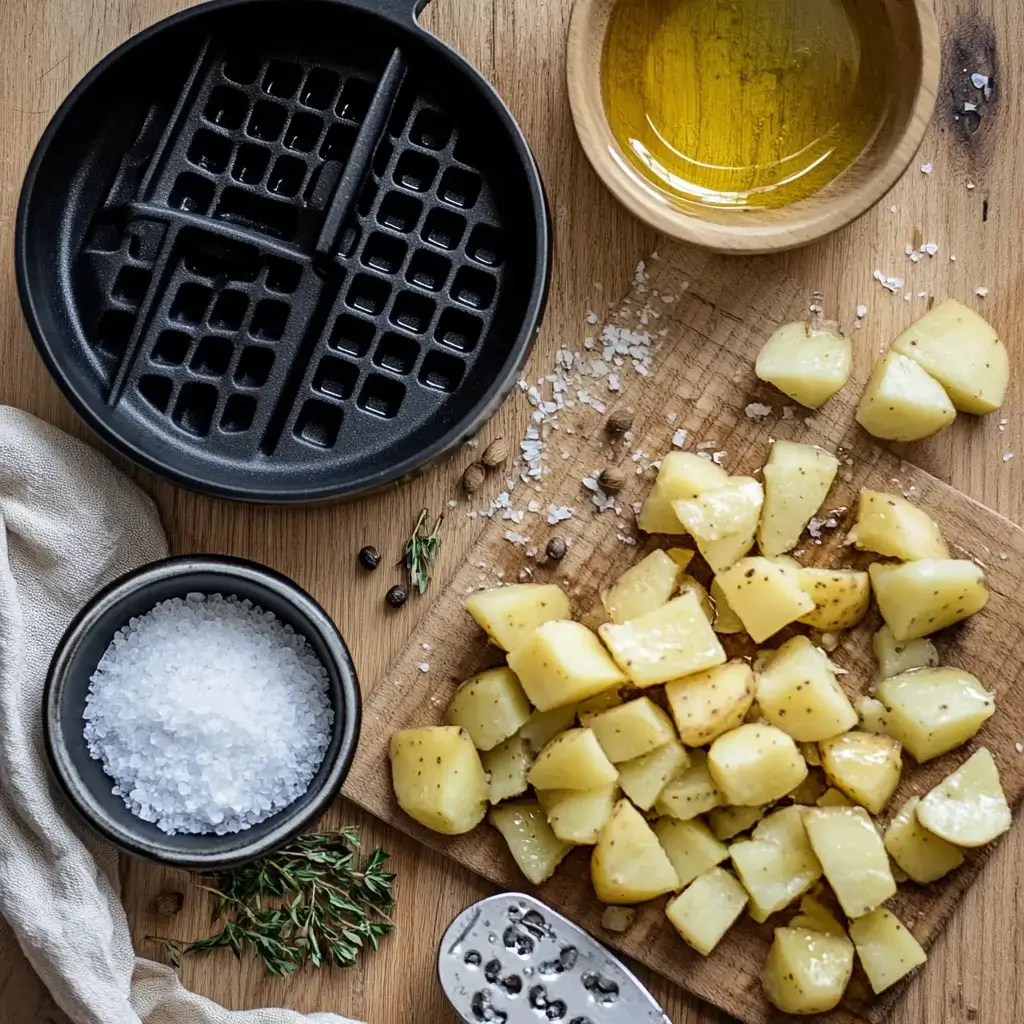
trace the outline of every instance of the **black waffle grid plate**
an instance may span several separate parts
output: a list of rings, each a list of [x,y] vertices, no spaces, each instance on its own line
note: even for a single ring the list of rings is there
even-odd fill
[[[19,211],[17,267],[23,307],[46,365],[87,421],[120,451],[183,485],[221,496],[260,501],[312,501],[360,493],[402,478],[474,433],[512,387],[533,342],[545,300],[550,263],[548,218],[539,174],[520,131],[492,89],[467,63],[416,25],[409,0],[220,0],[184,12],[135,37],[99,65],[74,91],[50,124],[29,169]]]

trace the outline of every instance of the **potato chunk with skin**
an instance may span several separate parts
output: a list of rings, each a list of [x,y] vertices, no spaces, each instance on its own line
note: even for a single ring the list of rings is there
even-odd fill
[[[844,935],[831,935],[807,928],[789,926],[775,929],[773,942],[769,950],[762,975],[762,983],[766,996],[773,1005],[785,1013],[802,1015],[823,1013],[835,1008],[841,1000],[851,977],[854,964],[854,944]]]
[[[537,789],[565,789],[586,790],[615,783],[618,777],[617,771],[605,754],[592,730],[584,728],[577,728],[568,730],[553,739],[538,756],[528,775],[528,782]]]
[[[538,710],[544,711],[581,701],[624,683],[627,679],[616,666],[596,636],[580,623],[559,620],[545,623],[536,629],[529,638],[508,655],[508,665],[516,674],[528,697]]]
[[[684,888],[696,878],[729,858],[729,848],[714,837],[704,823],[696,819],[684,821],[670,817],[663,817],[655,823],[654,831],[675,869],[679,879],[679,888]]]
[[[918,320],[892,343],[892,349],[915,361],[944,387],[957,410],[980,415],[995,411],[1003,402],[1009,378],[1009,363],[1007,351],[992,328],[981,316],[958,301],[950,299],[937,305]]]
[[[492,749],[516,733],[530,718],[532,708],[515,674],[508,668],[500,667],[488,670],[466,681],[459,687],[450,704],[447,712],[448,724],[466,728],[478,749],[485,751]]]
[[[755,699],[768,721],[799,741],[813,742],[839,735],[857,725],[857,716],[850,701],[839,684],[827,656],[803,635],[792,637],[782,645],[756,678]]]
[[[1011,814],[1000,781],[997,767],[988,748],[980,748],[977,752],[925,796],[917,807],[918,821],[929,831],[955,845],[970,848],[983,846],[1008,830],[1011,823]]]
[[[495,644],[506,651],[510,651],[526,640],[537,627],[550,620],[569,619],[571,614],[568,597],[556,584],[517,584],[485,590],[468,597],[465,603],[466,608]]]
[[[801,567],[797,572],[799,585],[815,602],[815,610],[799,618],[801,623],[823,631],[834,631],[853,628],[862,620],[869,607],[871,592],[868,572],[852,570],[841,570]]]
[[[655,804],[655,809],[659,815],[666,815],[682,820],[689,820],[720,805],[719,794],[708,770],[707,756],[703,750],[689,751],[690,765],[672,781],[663,788]]]
[[[867,812],[862,807],[820,807],[804,810],[804,824],[813,849],[821,864],[825,875],[846,915],[854,919],[868,913],[896,893],[896,886],[882,840]]]
[[[845,385],[852,372],[852,343],[824,323],[813,325],[801,321],[780,326],[761,348],[755,362],[755,372],[758,378],[771,384],[806,408],[817,409]]]
[[[676,516],[671,504],[673,500],[694,498],[703,493],[724,485],[728,480],[728,474],[715,463],[690,452],[671,452],[664,456],[658,475],[637,519],[638,528],[648,533],[685,534],[686,529]]]
[[[879,814],[889,802],[899,783],[902,769],[901,745],[898,741],[888,736],[856,731],[819,742],[822,765],[831,783],[874,814]]]
[[[765,495],[758,532],[758,543],[761,553],[768,557],[777,556],[796,547],[804,529],[825,500],[838,469],[838,461],[834,455],[817,446],[786,441],[775,441],[763,471]]]
[[[901,642],[928,635],[962,620],[981,610],[989,599],[983,571],[973,561],[928,559],[897,565],[875,563],[868,567],[873,589],[882,616],[897,642]]]
[[[786,626],[814,610],[815,603],[800,587],[797,571],[790,566],[775,563],[765,558],[756,556],[741,559],[716,578],[729,604],[755,642],[759,644]]]
[[[648,901],[678,888],[678,879],[672,864],[651,828],[639,812],[626,800],[621,800],[616,805],[598,840],[591,859],[591,876],[596,896],[600,901],[610,904],[632,904]]]
[[[499,805],[489,811],[489,821],[503,836],[519,868],[529,881],[535,885],[539,885],[548,880],[564,858],[573,849],[572,844],[558,839],[553,833],[539,804],[534,801],[524,801]]]
[[[593,731],[609,759],[614,763],[628,761],[647,754],[675,738],[675,731],[667,714],[648,698],[642,697],[588,718],[588,725]]]
[[[674,739],[661,747],[640,757],[618,764],[619,784],[626,795],[636,806],[645,811],[653,807],[664,788],[689,766],[689,757],[681,743]]]
[[[390,742],[390,756],[395,796],[401,809],[417,822],[434,831],[447,835],[458,835],[473,830],[483,819],[487,807],[488,781],[476,749],[467,730],[453,726],[436,726],[401,730],[393,735]]]
[[[602,602],[611,622],[620,624],[639,617],[667,603],[674,594],[683,570],[665,551],[657,550],[647,555],[644,559],[621,574],[613,585],[601,594]]]
[[[906,561],[949,558],[948,548],[935,521],[925,512],[900,495],[863,489],[859,495],[857,520],[848,537],[857,549],[869,551]]]
[[[738,806],[758,806],[779,799],[802,782],[809,771],[791,736],[770,725],[745,724],[717,738],[710,747],[707,764],[710,775],[721,796],[721,802]]]
[[[601,831],[610,817],[618,795],[618,788],[613,784],[589,790],[537,790],[537,798],[546,815],[552,830],[558,839],[578,845],[592,845],[596,843]]]
[[[880,681],[916,668],[935,667],[939,666],[939,655],[933,643],[925,637],[897,643],[888,626],[882,626],[872,637],[872,649],[877,662],[876,680]]]
[[[666,907],[666,915],[684,941],[703,956],[709,955],[739,917],[748,901],[747,893],[731,873],[721,867],[715,867],[696,879]]]
[[[516,735],[483,754],[481,758],[483,766],[489,777],[488,799],[492,805],[525,793],[528,787],[527,776],[533,760],[533,756],[528,742],[520,735]]]
[[[721,807],[710,810],[707,814],[708,825],[715,838],[723,841],[734,837],[750,828],[762,818],[765,812],[765,807]]]
[[[726,486],[690,499],[677,500],[672,503],[672,509],[693,537],[701,554],[715,572],[723,571],[748,552],[753,545],[765,493],[759,481],[749,477],[730,477]]]
[[[745,662],[734,660],[723,665],[670,682],[665,687],[666,696],[681,739],[689,746],[704,746],[721,734],[741,725],[753,701],[754,691],[754,678],[751,669]]]
[[[962,865],[964,858],[959,848],[925,829],[917,819],[917,808],[920,802],[919,797],[912,797],[904,805],[890,823],[884,834],[884,844],[891,857],[910,879],[921,884],[930,884]]]
[[[713,621],[713,627],[716,633],[727,634],[735,634],[744,632],[744,625],[728,603],[717,579],[712,581],[709,595],[714,607],[715,613]]]
[[[928,959],[926,953],[908,929],[888,910],[880,908],[850,923],[849,933],[873,991],[879,995]]]
[[[872,436],[887,440],[909,442],[930,436],[952,422],[956,414],[954,407],[942,386],[915,362],[891,350],[877,363],[866,385],[855,414],[856,421]]]
[[[726,656],[696,596],[692,592],[674,599],[664,606],[637,619],[621,625],[608,624],[600,627],[600,634],[618,665],[626,672],[633,683],[640,688],[661,683],[723,663]]]

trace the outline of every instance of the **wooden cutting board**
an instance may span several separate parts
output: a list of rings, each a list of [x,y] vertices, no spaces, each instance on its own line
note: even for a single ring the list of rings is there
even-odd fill
[[[1021,651],[1024,621],[1015,601],[1021,587],[1024,530],[880,447],[854,425],[852,415],[861,385],[855,381],[813,416],[754,378],[752,365],[758,346],[777,324],[807,315],[810,298],[769,262],[714,258],[679,247],[650,262],[630,296],[617,306],[610,327],[648,334],[653,351],[648,376],[634,371],[629,357],[620,372],[623,391],[615,403],[636,409],[633,437],[615,444],[601,428],[603,414],[568,388],[574,407],[559,414],[545,448],[547,473],[538,484],[517,479],[508,501],[512,519],[499,507],[472,553],[366,702],[361,746],[344,794],[363,807],[500,886],[519,890],[527,886],[497,833],[485,825],[457,840],[441,837],[416,825],[399,810],[392,795],[387,754],[389,736],[398,728],[439,723],[457,683],[501,659],[461,607],[466,594],[479,587],[517,579],[525,568],[534,580],[560,582],[570,593],[577,616],[593,606],[599,590],[655,543],[636,532],[631,504],[645,496],[655,471],[647,465],[677,443],[715,453],[730,473],[753,473],[764,464],[772,438],[814,442],[841,454],[843,466],[824,508],[836,511],[837,526],[802,544],[801,562],[826,566],[866,564],[872,559],[842,547],[860,487],[901,491],[936,517],[955,556],[977,559],[986,568],[992,598],[983,613],[935,638],[944,663],[968,668],[997,693],[998,710],[972,745],[917,768],[909,759],[889,816],[911,795],[924,793],[981,743],[994,753],[1009,800],[1016,806],[1024,793],[1024,696]],[[539,893],[543,899],[605,941],[740,1019],[755,1024],[774,1019],[758,979],[774,923],[756,925],[747,915],[707,960],[681,941],[663,916],[664,900],[647,906],[622,937],[603,932],[589,879],[587,849],[574,852]],[[904,885],[891,906],[928,948],[991,850],[970,851],[965,866],[932,886]],[[852,697],[866,691],[874,675],[869,640],[879,621],[875,612],[845,637],[832,659],[849,672],[841,680]],[[858,973],[842,1007],[826,1018],[844,1024],[882,1021],[899,995],[900,986],[875,999]],[[608,464],[624,468],[629,483],[621,495],[621,514],[597,510],[582,480]],[[569,555],[560,563],[542,564],[545,541],[556,533],[569,541]],[[549,505],[574,509],[572,518],[551,527],[546,520]],[[580,354],[589,360],[602,357],[600,341]],[[603,403],[610,397],[603,383],[590,389]],[[530,500],[540,504],[540,513],[525,511]]]

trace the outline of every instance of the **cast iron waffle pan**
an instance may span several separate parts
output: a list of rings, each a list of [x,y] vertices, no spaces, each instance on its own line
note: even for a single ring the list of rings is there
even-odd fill
[[[491,416],[514,383],[536,335],[551,266],[548,215],[540,176],[520,129],[493,90],[469,64],[417,25],[412,0],[220,0],[184,11],[136,36],[98,65],[62,104],[39,144],[23,186],[16,238],[19,294],[36,343],[53,376],[88,423],[121,452],[179,484],[219,496],[267,502],[312,501],[352,495],[395,481],[467,439]]]

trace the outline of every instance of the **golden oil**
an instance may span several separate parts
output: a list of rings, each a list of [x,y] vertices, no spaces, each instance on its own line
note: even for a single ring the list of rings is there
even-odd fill
[[[890,27],[883,0],[618,0],[611,17],[603,56],[602,79],[604,106],[614,135],[640,174],[676,201],[729,208],[776,208],[812,195],[847,168],[872,140],[886,113],[891,67]]]

